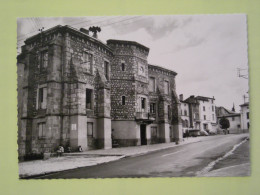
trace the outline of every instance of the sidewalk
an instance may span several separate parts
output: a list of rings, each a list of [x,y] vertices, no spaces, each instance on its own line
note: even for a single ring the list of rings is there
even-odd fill
[[[174,142],[150,145],[140,146],[127,147],[107,149],[107,150],[102,149],[98,150],[94,150],[78,153],[67,153],[62,157],[55,157],[45,160],[38,160],[23,162],[19,163],[19,174],[20,178],[23,178],[31,176],[42,175],[51,173],[61,171],[78,168],[80,167],[91,166],[118,160],[125,157],[135,156],[147,153],[164,149],[169,148],[175,147],[186,144],[198,142],[211,139],[214,139],[215,136],[209,136],[205,137],[193,137],[185,138],[184,141],[177,145]],[[217,136],[223,136],[222,134]]]

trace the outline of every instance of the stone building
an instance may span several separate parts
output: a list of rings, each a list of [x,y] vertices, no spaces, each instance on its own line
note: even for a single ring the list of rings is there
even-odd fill
[[[241,129],[241,114],[236,112],[235,111],[234,106],[232,110],[227,109],[223,107],[216,107],[216,111],[218,124],[218,128],[217,130],[218,134],[220,134],[225,133],[222,131],[224,130],[220,128],[220,126],[219,122],[222,117],[224,117],[229,120],[230,126],[228,129],[229,133],[230,133],[234,134],[242,132]]]
[[[112,138],[121,146],[138,145],[172,141],[182,139],[179,108],[180,104],[175,90],[175,72],[156,66],[148,64],[147,59],[149,52],[149,48],[132,41],[108,40],[106,44],[97,39],[96,34],[92,37],[86,29],[77,30],[69,26],[62,26],[58,25],[27,39],[21,53],[17,58],[18,90],[18,132],[19,158],[31,153],[54,153],[59,145],[66,147],[70,146],[72,150],[77,150],[79,145],[85,150],[112,147]]]
[[[182,109],[181,109],[183,125],[183,129],[185,129],[185,133],[189,135],[194,136],[200,135],[201,127],[200,115],[199,102],[194,95],[191,96],[184,100],[183,98],[183,94],[180,94],[180,98],[181,104]]]

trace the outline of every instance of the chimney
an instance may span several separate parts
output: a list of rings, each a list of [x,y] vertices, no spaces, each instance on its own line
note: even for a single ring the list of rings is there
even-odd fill
[[[80,28],[80,32],[84,33],[85,34],[89,35],[89,30],[88,30],[84,28]]]
[[[180,94],[179,96],[179,100],[182,101],[183,101],[183,94]]]

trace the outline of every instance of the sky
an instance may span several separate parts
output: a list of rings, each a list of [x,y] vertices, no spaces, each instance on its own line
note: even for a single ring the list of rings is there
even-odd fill
[[[238,77],[238,68],[242,69],[241,74],[248,75],[248,57],[247,34],[247,18],[245,14],[220,14],[218,15],[176,15],[154,16],[108,16],[57,18],[19,18],[17,21],[17,34],[18,54],[25,39],[35,34],[39,33],[39,29],[44,27],[43,31],[57,25],[69,25],[78,29],[82,27],[87,29],[91,26],[97,26],[101,27],[101,31],[98,35],[98,39],[104,42],[109,39],[129,40],[138,42],[150,48],[148,59],[148,63],[161,66],[177,72],[176,81],[176,89],[178,94],[183,94],[185,99],[192,95],[198,96],[215,97],[217,106],[222,106],[228,109],[232,108],[234,103],[237,113],[240,109],[239,105],[244,103],[244,95],[248,96],[249,89],[248,84],[248,79]]]

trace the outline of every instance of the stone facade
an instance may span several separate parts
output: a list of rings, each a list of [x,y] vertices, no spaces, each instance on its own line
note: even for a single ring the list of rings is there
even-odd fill
[[[136,42],[113,40],[108,40],[106,44],[88,35],[88,30],[80,31],[68,26],[56,26],[26,40],[18,59],[18,134],[19,158],[31,153],[51,153],[56,151],[59,144],[76,151],[79,145],[85,150],[112,147],[112,138],[121,146],[148,144],[182,139],[180,132],[179,103],[175,89],[175,72],[157,66],[149,65],[147,59],[150,49]],[[149,79],[151,75],[156,81],[156,91],[149,91]],[[150,113],[150,102],[156,103],[156,112]],[[153,131],[157,127],[157,134],[151,138],[151,126]],[[165,95],[166,84],[168,88]]]

